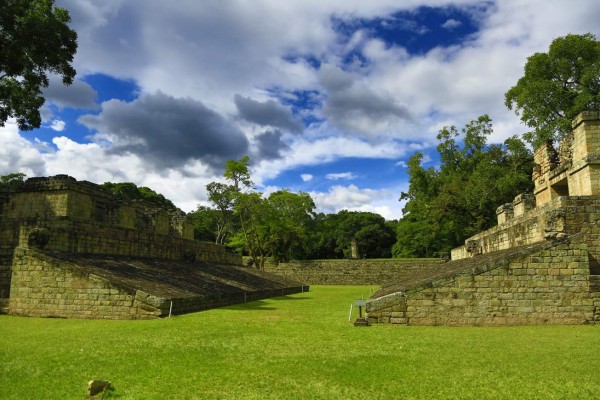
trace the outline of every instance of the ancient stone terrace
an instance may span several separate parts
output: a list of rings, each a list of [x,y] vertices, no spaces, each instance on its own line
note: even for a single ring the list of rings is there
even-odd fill
[[[467,239],[464,246],[452,250],[452,261],[438,266],[423,267],[418,273],[402,274],[382,287],[367,303],[368,319],[373,322],[419,325],[507,325],[530,324],[573,324],[596,323],[600,318],[600,146],[600,112],[584,112],[573,121],[573,134],[564,139],[557,153],[549,142],[537,149],[534,156],[536,165],[532,175],[535,185],[534,193],[520,195],[511,203],[500,206],[497,210],[498,226]]]
[[[192,262],[170,260],[71,254],[18,248],[15,252],[9,313],[15,315],[109,319],[152,318],[191,312],[299,292],[310,289],[286,278],[241,266],[220,264],[200,261]]]
[[[55,177],[29,179],[23,184],[0,190],[0,308],[11,314],[37,316],[95,318],[149,318],[194,311],[261,298],[308,290],[307,286],[291,280],[243,267],[241,257],[228,252],[222,246],[193,240],[193,228],[181,211],[166,211],[144,201],[121,201],[101,186],[88,182],[80,182],[63,174]]]

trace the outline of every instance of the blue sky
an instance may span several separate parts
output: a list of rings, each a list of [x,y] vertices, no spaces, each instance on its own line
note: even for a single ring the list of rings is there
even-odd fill
[[[56,4],[69,9],[80,44],[73,64],[79,73],[73,85],[65,87],[53,76],[42,111],[43,127],[22,133],[10,122],[0,129],[0,174],[21,171],[32,177],[65,174],[97,183],[131,181],[162,193],[187,212],[199,204],[208,205],[205,184],[221,178],[224,161],[249,155],[256,189],[266,193],[283,188],[311,193],[320,212],[335,212],[345,209],[377,212],[389,219],[401,218],[400,193],[408,188],[406,161],[416,151],[424,152],[429,167],[437,164],[435,135],[445,125],[461,126],[485,112],[494,119],[493,143],[526,131],[515,115],[504,107],[504,93],[520,78],[527,56],[546,49],[554,38],[571,33],[600,33],[600,4],[593,0],[472,1],[322,0],[284,1],[273,0],[192,2],[167,2],[155,0],[56,0]]]

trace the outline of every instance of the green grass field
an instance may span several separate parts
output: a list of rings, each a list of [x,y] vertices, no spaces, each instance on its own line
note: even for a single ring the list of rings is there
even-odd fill
[[[108,379],[116,387],[110,399],[466,399],[600,399],[600,356],[600,326],[462,327],[424,327],[378,326],[355,328],[348,320],[349,306],[353,299],[369,294],[369,287],[314,286],[310,292],[165,319],[148,321],[98,321],[24,318],[0,316],[0,399],[84,399],[89,379]]]

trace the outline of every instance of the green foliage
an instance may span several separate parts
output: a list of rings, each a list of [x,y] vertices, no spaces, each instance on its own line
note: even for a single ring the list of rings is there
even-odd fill
[[[77,46],[77,33],[69,28],[70,16],[66,9],[53,6],[54,0],[3,0],[0,6],[0,126],[4,126],[7,118],[16,117],[19,129],[28,130],[39,127],[41,123],[39,109],[44,103],[41,89],[48,86],[48,73],[61,75],[64,84],[71,84],[76,72],[71,65]]]
[[[517,194],[531,191],[532,187],[530,176],[534,158],[523,142],[516,137],[508,138],[503,145],[487,145],[487,138],[492,134],[492,121],[486,114],[467,124],[460,133],[456,127],[444,127],[438,135],[439,144],[437,148],[441,161],[439,171],[432,168],[425,169],[422,165],[422,154],[416,153],[408,161],[409,189],[407,193],[402,193],[400,200],[407,200],[403,211],[404,215],[397,225],[397,243],[393,246],[394,257],[426,257],[437,256],[463,243],[466,238],[491,227],[496,223],[495,209],[500,205],[512,201]]]
[[[244,156],[239,160],[228,160],[225,165],[225,169],[224,176],[230,182],[237,192],[238,191],[245,187],[247,188],[253,185],[252,184],[248,167],[250,160],[248,156]]]
[[[231,222],[234,202],[236,197],[239,192],[234,186],[218,182],[212,182],[206,185],[206,189],[208,194],[208,198],[214,205],[217,212],[215,221],[214,222],[214,231],[215,243],[219,244],[223,244],[225,240],[232,232]]]
[[[307,242],[308,232],[312,225],[313,218],[315,217],[315,205],[313,200],[309,194],[303,192],[297,193],[292,193],[287,190],[281,190],[270,194],[267,200],[269,205],[267,210],[270,214],[269,219],[273,229],[271,253],[276,261],[287,261],[293,258],[302,258],[302,255],[306,253],[308,244]]]
[[[303,253],[308,229],[313,216],[315,206],[311,197],[305,193],[295,194],[285,190],[272,193],[266,200],[259,192],[241,193],[236,200],[235,212],[239,219],[240,229],[228,244],[242,252],[247,252],[255,261],[259,268],[263,268],[266,257],[272,257],[276,262],[286,261]]]
[[[216,242],[225,244],[243,254],[250,255],[258,267],[262,267],[266,258],[271,256],[276,262],[294,259],[327,258],[350,257],[350,243],[353,239],[357,240],[361,256],[379,258],[391,256],[391,247],[395,240],[393,228],[379,215],[372,213],[351,212],[345,211],[332,215],[316,214],[314,200],[306,193],[293,193],[287,190],[281,190],[271,193],[266,199],[261,193],[251,191],[249,186],[253,183],[248,169],[249,157],[244,157],[238,161],[230,160],[226,163],[224,175],[226,183],[212,182],[206,186],[210,200],[218,217],[208,216],[209,210],[199,208],[197,215],[206,215],[205,225],[197,223],[198,230],[211,226],[215,233]]]
[[[129,182],[121,183],[104,182],[101,186],[111,191],[114,195],[120,199],[129,201],[134,200],[144,200],[160,208],[167,210],[176,210],[177,208],[173,203],[162,195],[147,187],[139,187],[133,183]]]
[[[0,188],[7,187],[11,187],[23,183],[26,176],[26,174],[22,173],[11,173],[9,174],[0,176]]]
[[[308,258],[319,258],[323,259],[340,258],[351,258],[351,243],[354,238],[357,243],[360,257],[375,258],[391,258],[391,248],[395,241],[395,231],[385,220],[382,216],[374,213],[342,210],[336,214],[320,214],[316,219],[311,229]]]
[[[524,136],[534,147],[548,140],[559,140],[571,131],[571,123],[575,116],[584,110],[600,110],[600,44],[594,35],[589,33],[581,35],[569,35],[555,39],[551,44],[547,53],[536,53],[529,57],[524,69],[524,75],[518,81],[505,95],[505,104],[510,109],[514,108],[516,113],[521,115],[521,120],[534,130]]]
[[[84,399],[89,379],[109,379],[115,387],[114,398],[131,400],[144,399],[440,399],[597,399],[600,388],[597,372],[600,364],[596,350],[600,345],[599,326],[435,327],[372,326],[368,328],[355,328],[347,321],[351,300],[369,295],[369,287],[349,286],[311,286],[309,292],[150,321],[120,321],[25,318],[0,315],[0,335],[2,342],[0,357],[0,398],[4,400],[40,399]]]
[[[218,243],[216,233],[215,226],[218,226],[220,215],[218,210],[209,207],[198,205],[196,210],[187,214],[188,220],[194,224],[194,236],[196,240],[208,241]]]
[[[215,238],[215,243],[220,244],[224,244],[227,238],[234,234],[235,230],[233,218],[233,208],[236,200],[243,190],[248,190],[252,185],[248,164],[250,160],[248,156],[244,156],[239,160],[228,160],[225,165],[225,170],[223,175],[228,183],[212,182],[206,185],[209,201],[215,206],[218,211],[217,217],[214,224]]]

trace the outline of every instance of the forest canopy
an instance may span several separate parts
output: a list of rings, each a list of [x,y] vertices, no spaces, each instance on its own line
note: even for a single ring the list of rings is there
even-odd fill
[[[406,201],[403,211],[403,218],[399,221],[397,229],[397,241],[393,248],[394,257],[427,257],[438,256],[464,243],[465,239],[496,224],[495,210],[497,206],[512,201],[516,194],[532,191],[532,183],[530,176],[533,165],[533,156],[523,141],[513,135],[502,144],[488,144],[488,139],[493,130],[491,119],[485,114],[468,123],[460,131],[454,126],[446,127],[439,131],[437,149],[441,164],[438,169],[423,167],[423,153],[415,153],[408,162],[409,190],[400,196],[400,201]]]

